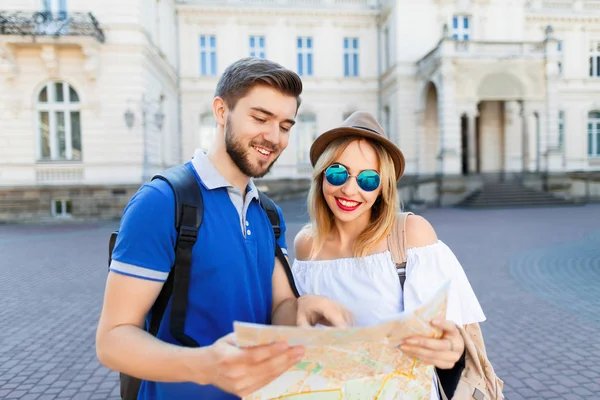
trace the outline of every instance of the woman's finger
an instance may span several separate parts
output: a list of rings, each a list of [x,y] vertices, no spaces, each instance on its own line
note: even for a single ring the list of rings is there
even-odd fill
[[[419,346],[413,346],[403,345],[399,348],[403,353],[409,356],[414,358],[425,359],[432,359],[445,361],[449,361],[457,359],[456,353],[451,352],[447,350],[435,350]]]
[[[436,352],[431,350],[420,348],[415,347],[411,347],[402,350],[405,355],[411,358],[415,358],[420,360],[426,363],[431,364],[439,368],[448,369],[453,367],[457,360],[453,353],[447,352]]]
[[[438,328],[443,330],[443,332],[442,336],[445,337],[452,336],[457,337],[455,336],[460,336],[460,333],[455,323],[449,320],[438,320],[440,319],[431,321],[431,325]]]
[[[455,352],[462,354],[465,346],[463,337],[458,327],[454,322],[447,320],[432,320],[432,325],[440,328],[443,330],[442,339],[448,340],[449,350]]]
[[[411,346],[416,346],[435,351],[453,351],[456,346],[450,338],[444,338],[438,339],[422,337],[414,337],[416,338],[411,338],[404,341],[404,344]]]

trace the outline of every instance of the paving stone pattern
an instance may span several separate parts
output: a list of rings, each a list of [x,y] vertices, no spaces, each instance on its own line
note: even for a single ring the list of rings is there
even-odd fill
[[[488,318],[482,325],[490,357],[498,373],[505,381],[506,399],[583,399],[600,398],[600,249],[600,205],[578,207],[513,210],[480,210],[432,209],[421,212],[435,228],[440,238],[452,248],[463,265]],[[100,365],[95,356],[95,330],[101,305],[107,269],[107,242],[110,233],[119,223],[109,222],[45,225],[0,225],[0,399],[118,399],[118,375]],[[288,224],[287,239],[291,245],[295,234],[306,220],[305,205],[302,200],[281,203]]]

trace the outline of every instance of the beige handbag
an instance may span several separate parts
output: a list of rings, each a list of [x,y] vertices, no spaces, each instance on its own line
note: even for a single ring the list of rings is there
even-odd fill
[[[502,393],[503,381],[497,377],[493,367],[488,359],[479,323],[475,323],[458,327],[465,343],[465,366],[452,399],[459,400],[501,400],[505,398]],[[407,216],[413,213],[407,212],[399,214],[388,240],[388,246],[397,269],[402,288],[406,277],[406,242],[405,229]],[[451,400],[445,395],[438,378],[438,383],[443,400]]]

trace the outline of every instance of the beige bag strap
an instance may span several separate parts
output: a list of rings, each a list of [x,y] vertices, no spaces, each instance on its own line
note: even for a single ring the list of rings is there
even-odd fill
[[[396,267],[402,288],[403,288],[406,277],[406,237],[405,233],[406,229],[406,222],[408,215],[412,215],[414,213],[408,212],[398,213],[390,235],[388,237],[388,247],[391,253],[393,261]]]
[[[503,400],[504,398],[502,391],[504,383],[497,376],[487,356],[481,330],[478,323],[473,323],[462,327],[458,327],[460,333],[464,340],[466,353],[465,362],[465,367],[458,383],[452,399],[496,400]],[[449,400],[447,396],[444,392],[439,377],[436,373],[442,400]]]

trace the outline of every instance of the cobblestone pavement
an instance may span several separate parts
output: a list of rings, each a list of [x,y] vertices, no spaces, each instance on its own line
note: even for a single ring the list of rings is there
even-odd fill
[[[435,227],[439,237],[453,249],[464,266],[489,320],[482,325],[490,357],[499,374],[505,381],[506,399],[587,399],[600,397],[600,241],[600,205],[578,207],[513,210],[480,210],[434,209],[421,212]],[[95,357],[94,338],[107,270],[107,243],[109,234],[119,223],[107,222],[52,225],[0,225],[0,399],[118,399],[118,375],[99,365]],[[302,200],[281,203],[287,218],[289,243],[306,218]]]

